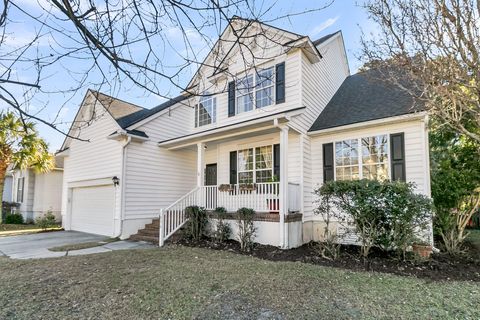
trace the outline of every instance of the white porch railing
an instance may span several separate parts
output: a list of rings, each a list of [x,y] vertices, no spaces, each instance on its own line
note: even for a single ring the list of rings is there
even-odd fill
[[[254,209],[257,212],[279,212],[280,192],[280,185],[277,181],[273,183],[258,183],[250,190],[242,188],[238,184],[234,185],[230,185],[230,189],[222,191],[216,186],[206,186],[200,187],[199,205],[209,210],[213,210],[218,207],[223,207],[228,211],[236,211],[240,208],[245,207]],[[301,195],[300,184],[288,183],[288,212],[298,212],[301,208]]]
[[[197,187],[173,203],[169,206],[160,210],[160,216],[159,245],[163,246],[164,242],[186,223],[188,219],[186,216],[185,209],[190,206],[198,205],[199,200],[198,196],[199,192],[199,188]]]
[[[208,210],[214,210],[218,207],[224,207],[227,211],[234,212],[243,207],[250,208],[262,213],[267,212],[278,213],[280,209],[280,183],[275,182],[271,183],[257,183],[250,189],[242,188],[239,184],[231,185],[225,190],[220,191],[218,186],[207,186],[197,187],[182,197],[166,208],[161,209],[160,214],[160,224],[159,245],[163,246],[164,242],[186,223],[188,219],[185,212],[185,208],[196,205],[204,208]],[[288,212],[296,212],[300,211],[301,205],[301,193],[300,184],[288,183]]]

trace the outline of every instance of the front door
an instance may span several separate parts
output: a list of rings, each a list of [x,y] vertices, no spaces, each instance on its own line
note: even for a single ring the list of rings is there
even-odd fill
[[[206,165],[205,176],[205,185],[208,186],[216,186],[217,184],[217,164],[208,164]],[[206,197],[205,201],[206,203],[206,207],[208,210],[212,210],[216,208],[217,206],[217,192],[216,187],[211,187],[213,188],[207,188],[206,191]]]
[[[209,186],[216,185],[217,185],[217,165],[216,163],[214,164],[208,164],[206,165],[205,178],[205,185]]]

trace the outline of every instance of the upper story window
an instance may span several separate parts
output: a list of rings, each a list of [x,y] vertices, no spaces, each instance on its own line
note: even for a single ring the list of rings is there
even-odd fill
[[[274,74],[273,67],[261,70],[256,74],[256,107],[261,108],[273,104],[274,94]]]
[[[335,143],[335,180],[348,180],[367,179],[384,180],[389,179],[388,166],[389,168],[388,135],[379,135],[357,139],[353,139],[340,141]]]
[[[238,80],[236,84],[236,103],[237,107],[236,114],[252,110],[255,108],[261,108],[273,104],[274,98],[274,67],[264,69],[256,70],[254,74],[250,74]]]
[[[236,88],[237,109],[236,114],[248,111],[253,110],[253,90],[254,88],[253,75],[247,75],[237,81]]]
[[[216,122],[216,97],[211,96],[207,91],[200,99],[199,103],[195,107],[195,127],[198,127],[214,123]]]

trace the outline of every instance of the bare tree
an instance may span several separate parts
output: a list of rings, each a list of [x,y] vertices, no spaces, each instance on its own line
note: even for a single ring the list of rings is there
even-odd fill
[[[425,102],[427,108],[443,125],[447,125],[460,134],[466,135],[474,141],[480,142],[480,2],[476,0],[370,0],[363,5],[378,28],[378,34],[362,35],[362,57],[369,67],[376,66],[387,67],[387,79],[393,82]],[[405,85],[405,73],[410,78],[410,85]]]
[[[326,0],[311,7],[292,10],[286,14],[273,16],[272,8],[279,5],[275,0],[269,3],[250,0],[167,0],[161,1],[143,0],[89,1],[72,0],[3,0],[0,9],[0,101],[17,111],[22,118],[30,118],[47,125],[62,133],[58,115],[64,106],[79,92],[84,92],[87,87],[108,91],[114,96],[127,87],[141,88],[145,94],[154,94],[163,98],[170,98],[173,92],[182,92],[188,95],[202,94],[197,89],[188,85],[188,76],[195,70],[208,64],[204,57],[210,49],[215,48],[217,57],[208,67],[213,68],[213,74],[222,70],[223,61],[233,47],[239,47],[240,56],[245,60],[245,68],[250,68],[247,61],[273,58],[265,55],[256,57],[251,44],[261,45],[261,38],[286,46],[290,44],[281,43],[282,36],[266,32],[258,22],[269,23],[287,21],[293,17],[321,10],[330,5],[333,0]],[[53,120],[39,116],[40,112],[49,102],[36,100],[41,92],[44,96],[63,95],[65,103],[57,108],[58,114]],[[30,25],[34,31],[26,42],[21,42],[21,27]],[[225,28],[231,28],[234,37],[228,39],[219,44],[216,40]],[[52,87],[49,83],[50,77],[58,77],[59,73],[65,78],[63,87]],[[234,28],[232,24],[235,16],[248,18]],[[171,42],[172,32],[182,40],[182,46]],[[254,23],[260,30],[253,34],[249,32]],[[41,104],[35,110],[31,107],[35,104]],[[28,77],[23,77],[21,72],[28,73]],[[173,51],[175,56],[168,55]]]

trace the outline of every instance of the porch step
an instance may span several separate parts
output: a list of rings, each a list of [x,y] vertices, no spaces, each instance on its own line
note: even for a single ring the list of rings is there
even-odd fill
[[[138,241],[144,241],[152,243],[158,246],[159,242],[159,231],[160,227],[159,223],[159,219],[153,219],[151,223],[145,225],[145,227],[137,232],[137,234],[130,236],[129,240]],[[183,235],[182,229],[180,229],[167,240],[167,242],[175,243],[182,239]]]
[[[136,234],[131,236],[130,236],[129,240],[138,241],[143,241],[151,243],[158,246],[159,242],[159,239],[158,234],[156,237],[152,236],[149,236]]]

